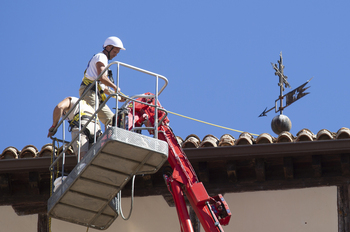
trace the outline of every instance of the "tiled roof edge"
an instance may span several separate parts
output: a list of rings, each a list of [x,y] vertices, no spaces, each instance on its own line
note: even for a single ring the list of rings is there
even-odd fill
[[[332,132],[326,129],[321,129],[316,135],[309,130],[305,128],[299,131],[295,137],[290,132],[283,132],[279,134],[277,138],[267,133],[262,133],[255,139],[250,133],[246,132],[241,133],[237,139],[233,136],[229,134],[224,134],[219,139],[213,135],[209,134],[207,135],[201,140],[197,135],[193,134],[187,136],[185,140],[178,136],[176,136],[179,145],[183,148],[215,147],[228,146],[250,145],[267,143],[270,144],[286,142],[293,143],[293,142],[314,141],[326,140],[343,139],[350,139],[350,129],[346,127],[342,127],[336,132]],[[35,158],[47,156],[51,156],[52,152],[52,144],[43,145],[39,151],[34,145],[28,145],[20,150],[12,146],[6,147],[0,155],[0,159],[12,159]],[[57,152],[57,148],[55,149],[58,155],[62,148],[60,147]],[[69,149],[68,154],[73,154],[72,149]]]

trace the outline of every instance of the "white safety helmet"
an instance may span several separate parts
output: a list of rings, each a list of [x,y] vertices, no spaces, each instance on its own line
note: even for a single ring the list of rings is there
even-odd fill
[[[120,48],[122,50],[126,50],[123,46],[123,44],[121,40],[117,37],[113,36],[109,37],[105,40],[103,47],[104,47],[104,48],[109,45],[113,45],[112,46]]]

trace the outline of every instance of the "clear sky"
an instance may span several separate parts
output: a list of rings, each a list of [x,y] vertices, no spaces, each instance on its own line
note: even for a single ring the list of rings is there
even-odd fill
[[[271,121],[276,114],[273,110],[264,117],[257,117],[264,109],[273,107],[279,95],[278,79],[270,63],[276,63],[282,51],[285,65],[284,72],[292,89],[285,89],[286,93],[314,77],[308,85],[310,94],[287,107],[284,112],[292,122],[291,134],[295,135],[304,127],[316,134],[321,128],[336,132],[342,127],[350,127],[349,120],[350,111],[348,105],[350,83],[348,69],[350,58],[350,13],[350,1],[325,1],[321,0],[295,1],[227,1],[197,1],[90,1],[23,1],[1,1],[0,6],[1,55],[0,59],[2,86],[2,98],[0,154],[7,146],[14,146],[20,150],[27,145],[33,145],[39,148],[52,141],[45,136],[52,123],[52,113],[56,104],[67,96],[78,96],[78,90],[87,64],[93,54],[101,51],[104,40],[110,36],[117,36],[123,41],[126,51],[121,51],[113,61],[119,61],[160,74],[168,78],[170,84],[158,98],[165,109],[189,117],[241,131],[257,134],[268,133],[277,136],[271,129]],[[215,127],[170,114],[170,124],[175,134],[185,139],[189,134],[196,134],[201,139],[209,133],[219,138],[226,133],[238,138],[241,133]],[[154,79],[142,77],[127,70],[121,73],[120,88],[125,94],[130,95],[154,91]]]

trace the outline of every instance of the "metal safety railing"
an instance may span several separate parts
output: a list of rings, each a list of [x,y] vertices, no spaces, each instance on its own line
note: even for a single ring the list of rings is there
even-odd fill
[[[135,98],[155,98],[155,104],[153,105],[144,102],[140,102],[140,103],[148,105],[155,108],[155,112],[154,127],[150,128],[151,127],[134,128],[135,122],[135,108],[133,103],[133,125],[132,130],[142,130],[140,129],[154,130],[154,135],[156,139],[158,135],[158,128],[167,115],[166,111],[158,106],[158,97],[162,92],[168,84],[167,78],[163,76],[137,67],[127,64],[120,62],[116,61],[110,63],[101,73],[95,81],[89,86],[87,86],[84,92],[79,99],[71,108],[61,119],[54,129],[55,132],[62,124],[62,139],[51,137],[53,141],[53,154],[55,154],[55,142],[63,142],[62,151],[58,155],[53,161],[49,168],[49,170],[53,172],[55,167],[58,163],[58,161],[62,159],[62,176],[64,173],[65,157],[68,150],[71,145],[78,140],[78,155],[77,153],[78,164],[80,161],[80,148],[81,134],[94,119],[94,142],[95,144],[97,139],[96,135],[98,119],[97,115],[101,110],[107,103],[111,98],[115,98],[116,101],[115,106],[116,111],[115,114],[115,125],[117,125],[118,108],[118,99],[120,96],[126,99],[125,103],[123,104],[121,108],[125,107],[131,102],[139,102]],[[118,91],[114,93],[109,94],[105,101],[100,104],[98,104],[99,100],[98,99],[98,94],[95,94],[95,111],[84,126],[81,125],[81,102],[92,88],[95,88],[95,93],[99,92],[98,91],[98,87],[96,83],[100,80],[103,74],[107,72],[112,65],[117,65],[117,75],[116,82],[117,90],[119,90],[120,66],[122,66],[148,75],[156,78],[155,83],[155,95],[137,95],[130,97],[123,94]],[[66,141],[65,134],[65,121],[69,114],[78,106],[79,114],[79,131],[78,135],[73,138],[70,142]],[[158,110],[165,112],[164,116],[158,121]],[[159,79],[163,79],[164,83],[163,85],[159,90]],[[97,109],[97,105],[99,106]]]

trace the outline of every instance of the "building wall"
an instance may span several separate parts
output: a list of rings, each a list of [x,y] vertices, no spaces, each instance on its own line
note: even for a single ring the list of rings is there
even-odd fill
[[[232,213],[230,225],[224,227],[224,231],[245,232],[313,232],[334,232],[338,231],[337,206],[337,187],[328,187],[312,188],[293,190],[267,191],[236,193],[226,194],[224,197],[228,204]],[[180,232],[177,214],[175,208],[170,208],[161,196],[155,196],[151,197],[141,197],[135,198],[134,208],[130,220],[124,221],[121,217],[117,218],[114,222],[108,229],[103,231],[110,232],[122,231],[125,232],[161,232],[165,231],[170,232]],[[11,206],[0,206],[0,232],[27,231],[37,232],[37,215],[23,216],[17,216]],[[85,232],[88,228],[63,221],[52,219],[51,228],[52,232]],[[124,214],[127,217],[130,207],[130,198],[123,198],[122,203]],[[100,231],[91,228],[87,231]]]

